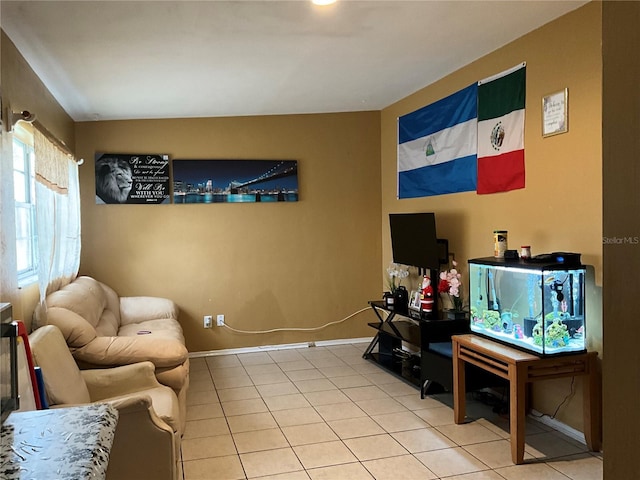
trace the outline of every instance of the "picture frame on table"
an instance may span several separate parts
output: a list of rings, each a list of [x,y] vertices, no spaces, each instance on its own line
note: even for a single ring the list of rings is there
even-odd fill
[[[411,291],[409,302],[409,308],[413,309],[414,310],[420,310],[420,293],[421,292],[413,290],[415,291]]]

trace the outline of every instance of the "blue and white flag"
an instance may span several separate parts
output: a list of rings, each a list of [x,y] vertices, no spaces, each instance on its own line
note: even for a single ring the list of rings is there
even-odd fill
[[[477,83],[434,103],[398,118],[398,198],[413,198],[476,190],[477,178]]]

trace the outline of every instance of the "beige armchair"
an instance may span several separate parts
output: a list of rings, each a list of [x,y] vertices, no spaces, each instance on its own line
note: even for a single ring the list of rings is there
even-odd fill
[[[158,383],[154,371],[154,365],[150,362],[142,362],[119,367],[95,370],[80,370],[68,349],[63,335],[56,326],[50,325],[37,329],[29,337],[34,364],[42,369],[47,400],[52,407],[101,402],[110,403],[119,410],[119,418],[106,477],[112,480],[177,480],[182,477],[180,453],[181,422],[177,396],[172,389]]]

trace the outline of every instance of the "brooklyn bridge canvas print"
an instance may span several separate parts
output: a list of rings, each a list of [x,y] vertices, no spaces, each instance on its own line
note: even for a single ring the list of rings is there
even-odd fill
[[[297,161],[293,160],[208,160],[177,159],[172,161],[173,169],[173,195],[174,203],[181,204],[206,203],[284,202],[298,201]]]

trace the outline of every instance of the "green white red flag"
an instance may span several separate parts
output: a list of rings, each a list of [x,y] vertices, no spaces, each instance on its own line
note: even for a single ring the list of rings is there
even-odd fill
[[[526,80],[526,65],[522,64],[478,83],[478,111],[477,194],[487,194],[525,188],[524,135]]]

